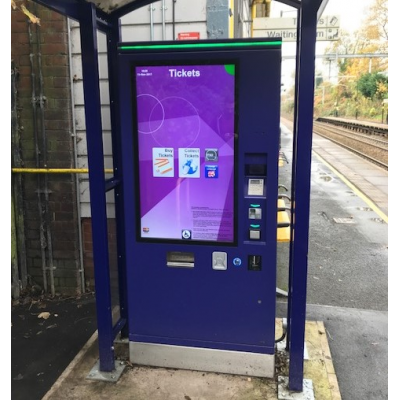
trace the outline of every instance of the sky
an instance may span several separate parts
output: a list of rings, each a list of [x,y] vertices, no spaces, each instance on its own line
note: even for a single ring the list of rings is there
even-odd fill
[[[359,29],[362,22],[365,17],[369,7],[373,4],[374,0],[329,0],[324,12],[325,15],[340,15],[341,23],[341,28],[346,30],[350,32]]]
[[[350,32],[359,29],[368,9],[374,2],[374,0],[329,0],[325,8],[323,15],[340,15],[340,20],[341,28],[350,31]],[[296,15],[293,8],[280,3],[277,1],[273,1],[271,8],[271,17],[279,17],[282,10],[284,12],[283,17],[291,17]]]
[[[322,15],[323,16],[330,16],[334,15],[339,16],[340,22],[340,29],[346,30],[350,33],[354,32],[360,28],[367,15],[369,9],[375,0],[329,0]],[[277,18],[282,17],[287,18],[296,17],[296,12],[292,7],[282,4],[277,1],[273,1],[271,5],[271,18]],[[295,60],[284,60],[282,66],[282,80],[285,86],[289,87],[293,85],[293,76],[295,68]],[[325,79],[329,78],[334,79],[338,75],[333,62],[330,69],[328,64],[317,58],[316,61],[316,71],[322,73]],[[296,52],[295,42],[284,42],[282,46],[282,56],[294,56]],[[324,54],[326,47],[333,43],[329,41],[317,41],[316,46],[316,54]]]

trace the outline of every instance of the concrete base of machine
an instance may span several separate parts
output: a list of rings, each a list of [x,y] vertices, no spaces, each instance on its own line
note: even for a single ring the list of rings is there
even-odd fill
[[[158,344],[133,342],[129,342],[129,359],[132,364],[143,365],[155,367],[173,368],[199,371],[212,372],[270,378],[274,377],[275,365],[275,354],[265,354],[223,350]]]

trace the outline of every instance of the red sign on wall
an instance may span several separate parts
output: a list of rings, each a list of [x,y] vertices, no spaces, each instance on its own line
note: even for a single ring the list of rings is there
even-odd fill
[[[198,32],[184,32],[182,33],[178,33],[178,40],[199,40],[200,38],[200,33]]]

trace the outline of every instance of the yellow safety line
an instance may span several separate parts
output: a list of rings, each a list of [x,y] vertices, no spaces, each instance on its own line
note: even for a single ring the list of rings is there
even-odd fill
[[[329,168],[351,189],[372,209],[378,214],[378,216],[388,224],[388,216],[381,210],[379,208],[376,204],[363,193],[354,185],[329,163],[313,150],[313,152],[321,162]]]
[[[80,174],[78,173],[87,174],[90,170],[86,168],[76,169],[68,169],[46,168],[12,168],[12,172],[15,173],[39,173],[48,174],[46,173],[53,174]],[[107,173],[113,173],[113,169],[105,169],[104,172]]]

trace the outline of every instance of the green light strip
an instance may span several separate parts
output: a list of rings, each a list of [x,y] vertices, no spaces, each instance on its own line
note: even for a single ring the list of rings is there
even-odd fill
[[[249,205],[253,208],[259,208],[260,206],[260,204],[251,204]]]
[[[251,224],[250,227],[253,228],[260,228],[260,225]]]
[[[151,50],[166,49],[171,49],[194,48],[213,48],[230,47],[267,46],[272,46],[281,45],[283,41],[270,41],[266,42],[244,42],[222,43],[208,43],[190,44],[184,43],[180,44],[158,45],[134,45],[120,46],[119,49],[122,50],[140,50],[147,49]]]

